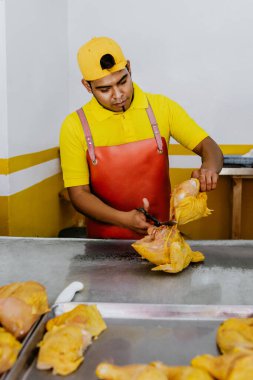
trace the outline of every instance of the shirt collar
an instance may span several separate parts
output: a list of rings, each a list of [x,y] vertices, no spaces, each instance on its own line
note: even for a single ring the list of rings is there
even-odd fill
[[[113,116],[113,115],[121,114],[106,109],[98,103],[98,102],[94,96],[93,96],[91,100],[87,103],[87,107],[98,121],[102,121]],[[147,98],[145,94],[140,88],[140,87],[133,83],[134,91],[134,98],[129,108],[126,112],[129,112],[134,109],[148,108],[148,102]]]

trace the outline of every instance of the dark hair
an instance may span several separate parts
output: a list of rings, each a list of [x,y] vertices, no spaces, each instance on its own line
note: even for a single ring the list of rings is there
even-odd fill
[[[100,64],[102,69],[110,69],[116,64],[115,61],[114,57],[110,54],[106,54],[102,56],[100,60]]]

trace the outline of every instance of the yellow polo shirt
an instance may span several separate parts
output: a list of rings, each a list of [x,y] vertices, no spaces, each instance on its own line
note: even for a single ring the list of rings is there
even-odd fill
[[[134,83],[134,98],[132,104],[126,112],[113,112],[106,109],[101,106],[94,97],[83,107],[86,116],[89,124],[95,146],[109,146],[118,145],[150,138],[154,136],[146,111],[149,100],[158,124],[161,136],[163,136],[168,144],[171,137],[190,150],[194,149],[208,134],[200,127],[189,116],[180,105],[165,96],[147,93],[145,93]],[[89,171],[86,159],[86,154],[87,146],[82,126],[76,111],[67,116],[62,125],[60,136],[60,151],[64,182],[65,187],[69,187],[89,184]]]

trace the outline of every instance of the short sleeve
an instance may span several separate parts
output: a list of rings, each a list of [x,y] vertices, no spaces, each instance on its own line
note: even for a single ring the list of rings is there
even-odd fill
[[[81,124],[76,113],[74,113],[68,116],[67,116],[62,125],[60,133],[60,151],[61,165],[63,173],[64,186],[69,187],[89,184],[89,171],[87,162],[86,157],[86,145],[84,135]]]
[[[197,124],[187,113],[180,105],[175,102],[170,100],[169,104],[170,110],[169,115],[170,113],[170,133],[173,138],[178,142],[188,149],[193,150],[202,140],[208,136],[208,133]]]

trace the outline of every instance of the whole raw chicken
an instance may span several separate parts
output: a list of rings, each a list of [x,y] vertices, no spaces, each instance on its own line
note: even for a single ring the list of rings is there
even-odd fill
[[[1,374],[11,368],[12,366],[15,362],[17,358],[17,356],[21,348],[21,343],[18,341],[16,339],[11,333],[7,332],[4,328],[0,328],[0,374]]]
[[[230,318],[221,324],[218,329],[216,338],[218,347],[222,353],[227,353],[231,352],[236,348],[248,349],[253,351],[253,318]]]
[[[174,188],[171,196],[170,207],[170,219],[177,221],[178,225],[182,225],[194,220],[196,220],[211,214],[211,210],[207,208],[207,196],[205,192],[199,192],[200,184],[198,179],[191,178],[190,180],[187,180],[178,185]]]
[[[171,227],[167,226],[155,227],[148,228],[148,235],[132,244],[132,247],[144,258],[157,265],[157,266],[151,269],[155,271],[161,270],[170,273],[176,273],[181,271],[185,268],[192,262],[199,262],[204,260],[204,255],[198,251],[192,251],[190,247],[186,242],[175,225]]]
[[[241,350],[240,351],[222,355],[216,357],[207,354],[198,356],[193,359],[191,363],[193,367],[202,369],[206,371],[217,380],[253,380],[253,351]]]
[[[17,338],[21,338],[25,336],[39,316],[49,311],[47,296],[44,286],[37,282],[33,281],[28,281],[26,282],[17,282],[4,286],[0,287],[0,324],[3,326]]]
[[[137,364],[122,366],[118,366],[107,363],[100,363],[96,370],[96,374],[99,379],[108,380],[212,380],[213,378],[205,371],[186,366],[172,367],[167,366],[160,362],[153,362],[148,364]]]

